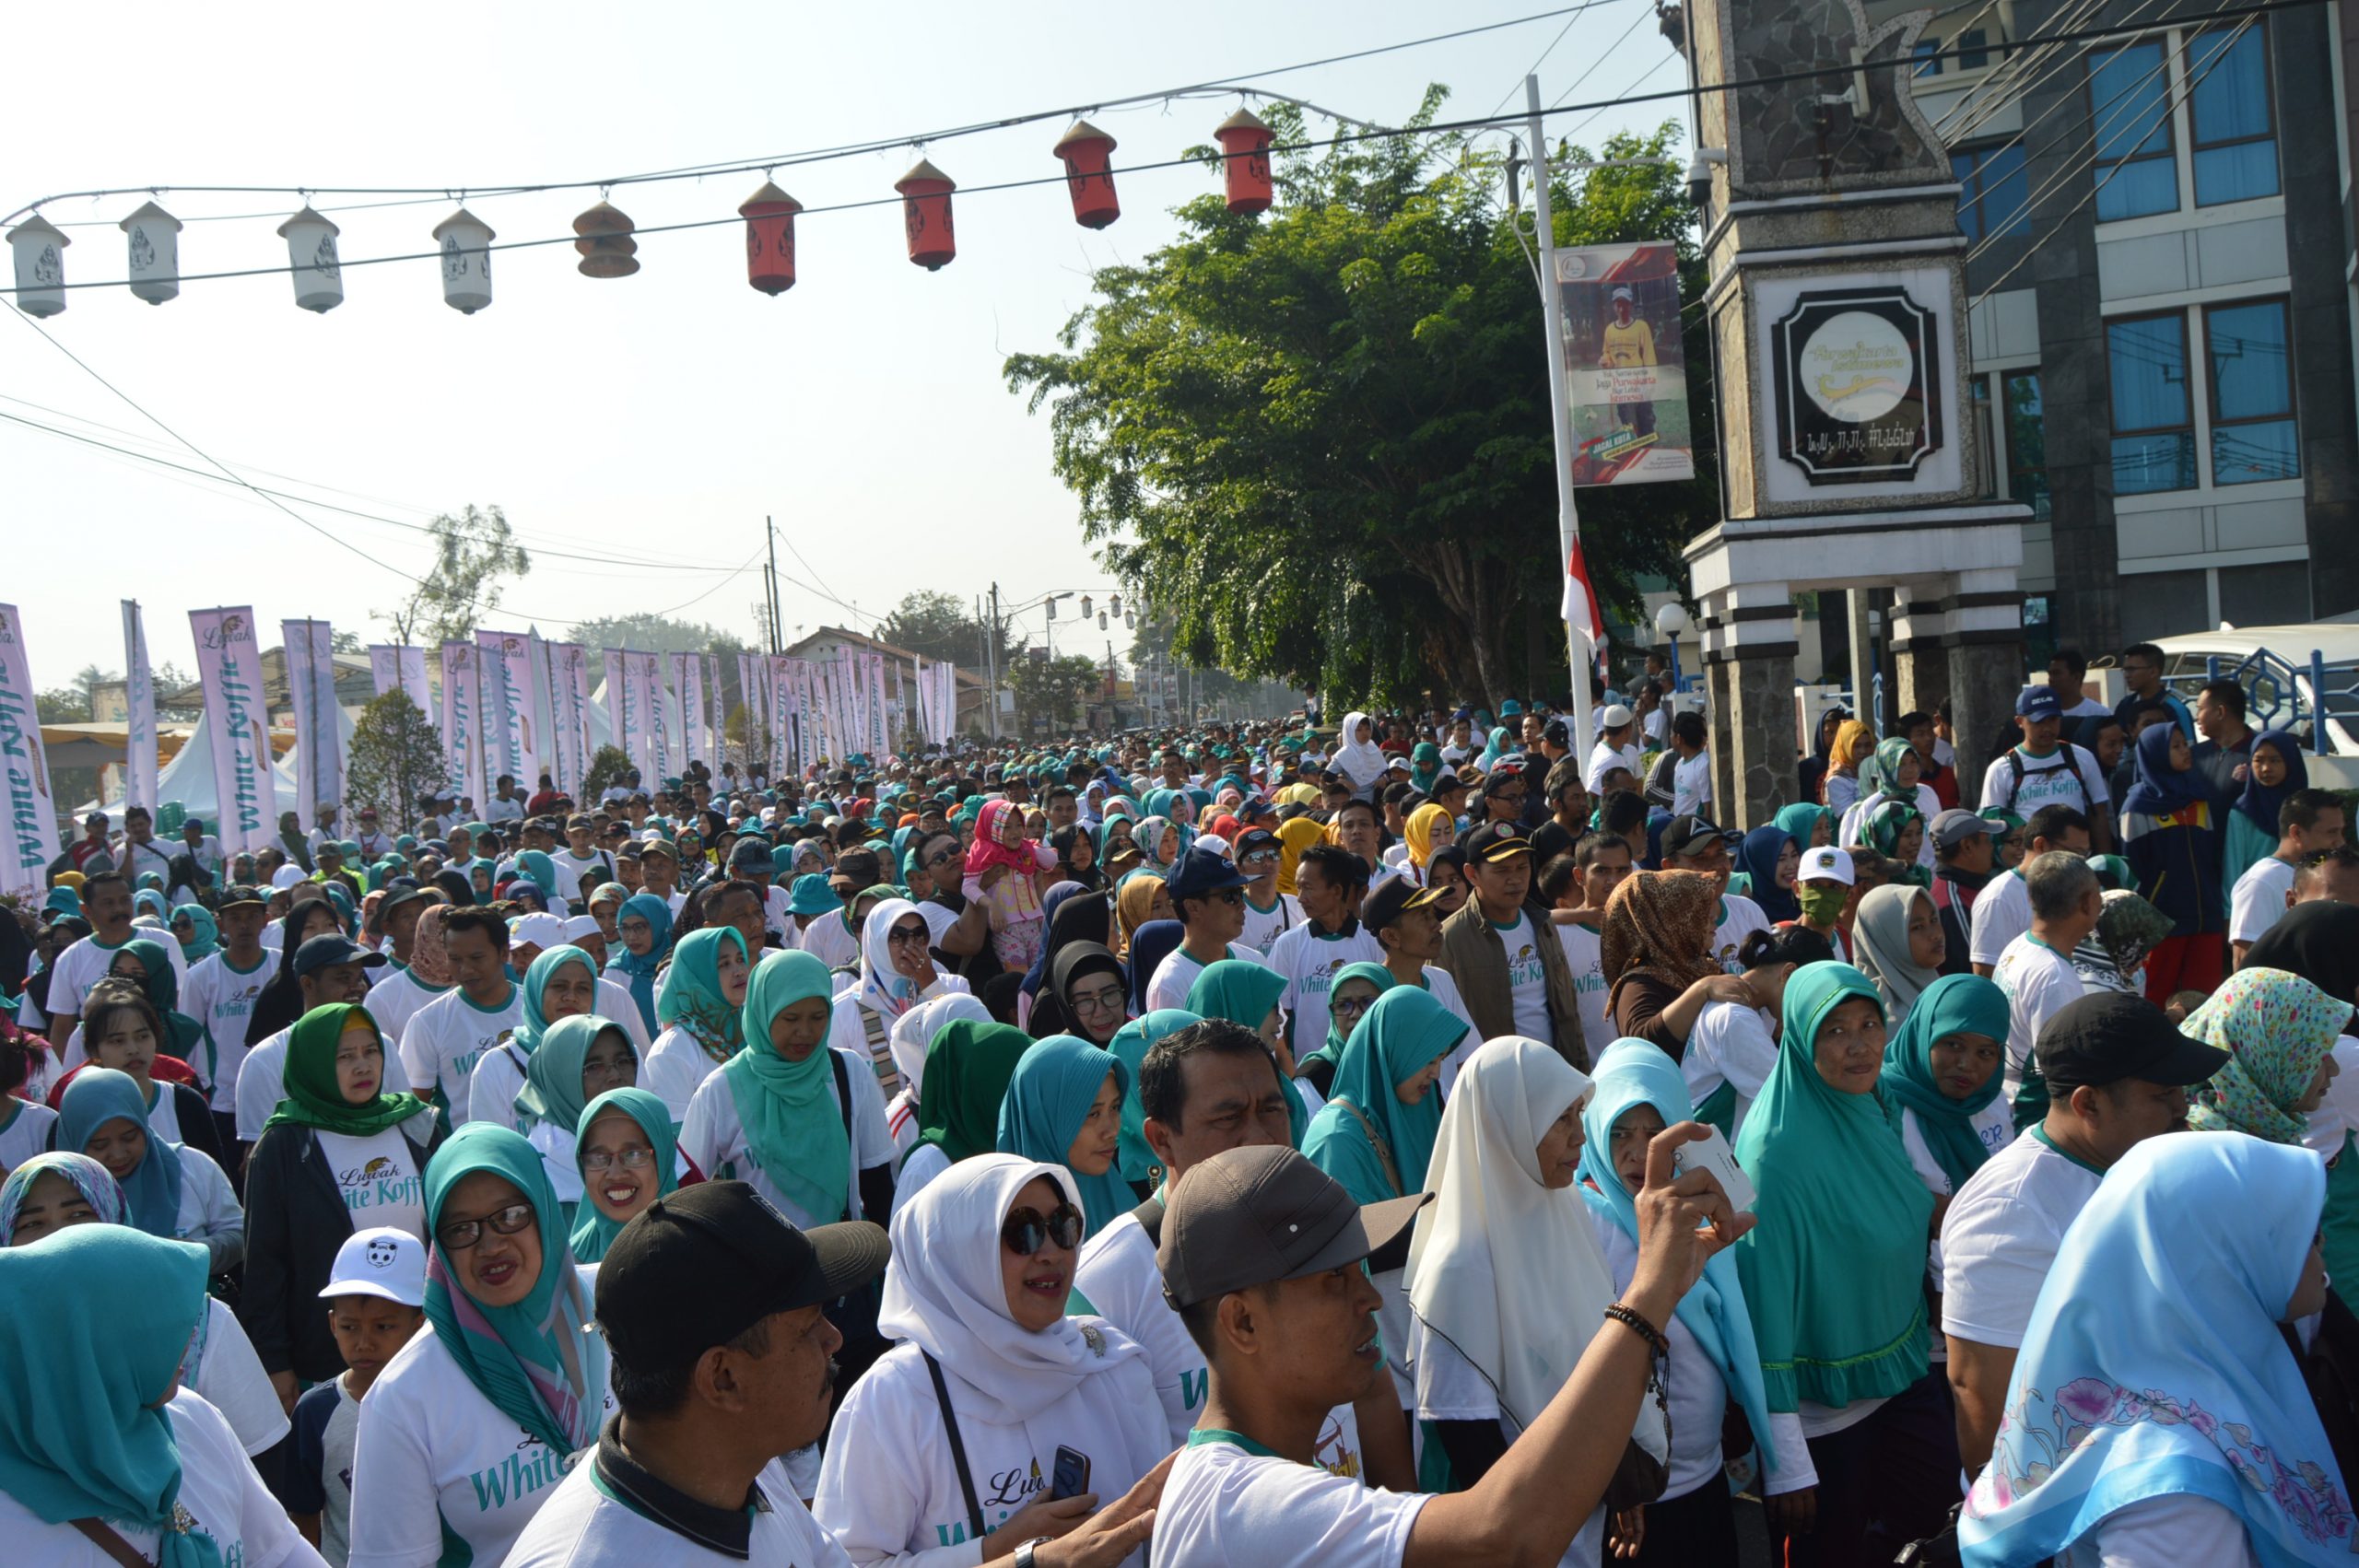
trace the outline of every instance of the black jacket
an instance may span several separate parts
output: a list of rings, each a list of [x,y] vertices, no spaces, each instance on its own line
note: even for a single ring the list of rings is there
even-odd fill
[[[313,1128],[286,1124],[267,1129],[251,1152],[246,1169],[246,1251],[244,1285],[237,1314],[267,1373],[293,1372],[306,1382],[323,1382],[343,1372],[345,1364],[330,1329],[327,1305],[317,1297],[331,1277],[335,1254],[354,1229],[349,1211]],[[405,1133],[415,1165],[422,1173],[441,1137],[439,1129],[433,1143],[423,1146]]]

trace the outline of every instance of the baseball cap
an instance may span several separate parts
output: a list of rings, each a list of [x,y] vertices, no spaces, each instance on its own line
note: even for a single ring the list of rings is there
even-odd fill
[[[1520,854],[1531,854],[1531,842],[1519,832],[1514,825],[1496,822],[1486,824],[1473,830],[1462,843],[1468,860],[1496,862]]]
[[[2144,998],[2102,989],[2079,998],[2054,1014],[2039,1031],[2035,1047],[2036,1064],[2052,1091],[2132,1079],[2168,1085],[2189,1086],[2205,1082],[2229,1061],[2228,1053],[2182,1034],[2161,1009]]]
[[[1929,825],[1934,846],[1938,848],[1953,848],[1973,836],[1989,834],[1993,829],[1994,824],[1976,813],[1961,808],[1951,808],[1939,813]]]
[[[1437,798],[1444,792],[1465,788],[1464,782],[1454,769],[1444,768],[1437,775],[1429,795]]]
[[[511,922],[511,944],[528,944],[543,949],[562,944],[565,939],[565,919],[549,911],[534,911],[517,918]]]
[[[2024,686],[2016,700],[2014,709],[2016,715],[2036,720],[2061,717],[2061,705],[2057,693],[2048,685],[2035,684]]]
[[[1620,703],[1615,703],[1606,707],[1600,715],[1599,723],[1601,730],[1612,730],[1626,726],[1634,722],[1635,716],[1629,708]]]
[[[882,863],[874,851],[866,849],[851,849],[839,853],[834,870],[828,880],[831,886],[860,890],[874,886],[883,880]],[[762,858],[766,864],[771,860],[767,850],[762,850]]]
[[[423,1242],[405,1229],[388,1226],[357,1230],[343,1242],[334,1258],[327,1285],[316,1293],[321,1300],[353,1295],[372,1296],[412,1307],[424,1305],[428,1256]]]
[[[1200,897],[1231,888],[1244,887],[1250,880],[1239,873],[1227,858],[1203,845],[1191,847],[1173,866],[1166,878],[1168,895],[1175,901],[1187,897]]]
[[[408,880],[405,886],[389,883],[386,895],[381,902],[379,913],[381,919],[394,909],[433,895],[437,890]]]
[[[1416,886],[1405,876],[1388,876],[1364,898],[1360,912],[1361,922],[1370,931],[1379,930],[1391,925],[1406,910],[1428,906],[1439,900],[1442,895],[1435,889]]]
[[[250,885],[234,885],[225,887],[215,907],[215,912],[219,913],[232,907],[245,905],[266,906],[267,900],[261,891]]]
[[[728,864],[733,871],[750,869],[767,872],[773,867],[773,861],[769,846],[758,837],[748,837],[740,839],[731,850]],[[652,845],[641,844],[642,856]]]
[[[660,1199],[622,1227],[600,1266],[593,1297],[595,1320],[616,1357],[637,1370],[690,1365],[708,1350],[733,1340],[769,1316],[838,1300],[882,1274],[891,1253],[886,1233],[873,1222],[849,1221],[800,1231],[744,1181],[718,1180],[685,1188]]]
[[[678,852],[671,841],[654,834],[650,834],[641,840],[640,847],[642,859],[659,855],[676,863],[678,860]],[[769,858],[765,851],[759,858],[767,862]],[[738,859],[733,851],[733,863]],[[761,848],[757,841],[756,848]]]
[[[1684,856],[1698,852],[1715,838],[1732,847],[1743,836],[1731,830],[1724,830],[1699,814],[1684,814],[1673,818],[1665,826],[1661,837],[1661,852],[1666,856]]]
[[[1797,881],[1832,881],[1848,886],[1856,885],[1851,856],[1846,850],[1831,847],[1819,847],[1803,850],[1797,873]]]
[[[1509,784],[1520,784],[1521,773],[1520,768],[1512,762],[1503,761],[1482,782],[1482,791],[1485,796],[1503,792]]]
[[[1236,855],[1239,860],[1251,851],[1271,849],[1283,850],[1283,843],[1273,831],[1263,828],[1248,828],[1239,835],[1235,845]]]
[[[1561,748],[1570,748],[1570,729],[1566,720],[1559,717],[1550,719],[1543,727],[1543,742]]]
[[[387,961],[385,955],[363,948],[340,934],[322,933],[304,940],[294,957],[293,972],[299,978],[327,967],[358,961],[369,967],[382,966]]]
[[[1422,1192],[1362,1207],[1342,1185],[1290,1147],[1257,1145],[1226,1150],[1187,1170],[1171,1190],[1156,1255],[1166,1298],[1174,1308],[1184,1309],[1236,1291],[1297,1279],[1363,1260],[1406,1231],[1432,1195]]]

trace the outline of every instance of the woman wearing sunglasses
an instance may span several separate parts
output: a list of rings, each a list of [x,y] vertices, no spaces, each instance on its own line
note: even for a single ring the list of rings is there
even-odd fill
[[[1039,1041],[1020,1058],[999,1109],[997,1127],[998,1151],[1061,1167],[1065,1185],[1076,1194],[1088,1219],[1085,1240],[1128,1212],[1135,1201],[1115,1167],[1123,1106],[1133,1082],[1130,1070],[1111,1052],[1076,1036],[1062,1035]]]
[[[371,1387],[360,1417],[353,1480],[349,1568],[428,1568],[449,1560],[497,1564],[567,1472],[570,1457],[593,1443],[611,1403],[604,1343],[591,1328],[592,1292],[571,1251],[539,1153],[524,1137],[495,1123],[475,1122],[460,1129],[438,1151],[426,1178],[426,1211],[431,1246],[425,1306],[432,1332],[413,1337]]]
[[[935,965],[932,954],[932,926],[921,907],[906,899],[889,898],[879,903],[869,912],[863,928],[863,954],[856,986],[834,1001],[829,1043],[835,1048],[858,1054],[870,1063],[884,1098],[890,1100],[902,1087],[890,1050],[891,1027],[917,1003],[970,990],[968,981]]]
[[[895,1216],[879,1329],[900,1342],[842,1396],[813,1510],[855,1562],[901,1560],[963,1544],[967,1555],[944,1559],[972,1563],[978,1539],[986,1557],[1050,1537],[1083,1563],[1136,1562],[1122,1529],[1155,1496],[1124,1495],[1170,1451],[1168,1430],[1140,1347],[1097,1317],[1065,1316],[1085,1220],[1062,1168],[1006,1154],[982,1154],[951,1166]]]

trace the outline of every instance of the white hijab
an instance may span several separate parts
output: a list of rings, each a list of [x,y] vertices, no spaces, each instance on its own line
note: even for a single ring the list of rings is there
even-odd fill
[[[908,899],[887,899],[873,907],[863,928],[863,958],[855,996],[858,1003],[889,1023],[899,1019],[921,1000],[970,989],[963,978],[949,975],[927,954],[934,975],[922,990],[893,967],[890,952],[889,932],[896,922],[907,915],[924,916],[918,907]]]
[[[1522,1429],[1531,1426],[1568,1378],[1617,1293],[1585,1201],[1576,1187],[1552,1190],[1541,1185],[1536,1149],[1540,1140],[1558,1117],[1590,1094],[1592,1082],[1547,1046],[1528,1038],[1503,1036],[1482,1046],[1463,1064],[1448,1102],[1426,1180],[1436,1199],[1418,1215],[1404,1279],[1412,1311],[1428,1329],[1450,1344],[1491,1383],[1503,1414]],[[1653,1451],[1664,1449],[1659,1414],[1648,1404],[1639,1425],[1654,1420]]]
[[[924,1060],[933,1036],[951,1023],[962,1018],[985,1023],[992,1021],[987,1008],[972,995],[963,991],[943,995],[913,1006],[892,1025],[888,1043],[892,1059],[913,1105],[921,1093]]]
[[[1008,1311],[1002,1271],[1001,1228],[1025,1186],[1043,1176],[1077,1209],[1081,1201],[1061,1167],[993,1153],[957,1162],[922,1188],[891,1220],[892,1260],[886,1274],[878,1329],[888,1340],[909,1340],[933,1357],[946,1375],[970,1392],[980,1418],[1003,1425],[1022,1424],[1062,1399],[1086,1379],[1143,1353],[1136,1342],[1067,1316],[1037,1334],[1017,1325]]]
[[[1386,758],[1377,741],[1359,742],[1356,738],[1358,726],[1365,721],[1373,726],[1372,716],[1356,711],[1346,715],[1334,755],[1329,762],[1332,769],[1344,775],[1356,790],[1363,790],[1382,778],[1386,766]]]

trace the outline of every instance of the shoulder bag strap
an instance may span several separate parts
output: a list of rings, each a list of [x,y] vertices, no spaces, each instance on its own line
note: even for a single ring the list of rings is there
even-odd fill
[[[100,1520],[94,1516],[70,1520],[71,1526],[123,1568],[155,1568],[123,1536]]]
[[[1150,1197],[1133,1211],[1132,1215],[1138,1223],[1153,1246],[1159,1247],[1161,1232],[1166,1213],[1166,1205],[1159,1198]]]
[[[972,1482],[970,1469],[959,1428],[953,1410],[945,1381],[939,1364],[930,1353],[921,1350],[921,1353],[926,1364],[941,1412],[955,1467],[967,1509],[973,1539],[980,1542],[987,1532],[982,1514]]]
[[[1341,1106],[1356,1120],[1369,1140],[1379,1159],[1385,1175],[1396,1194],[1406,1196],[1392,1153],[1368,1116],[1360,1108],[1347,1099],[1332,1098],[1328,1103]]]

